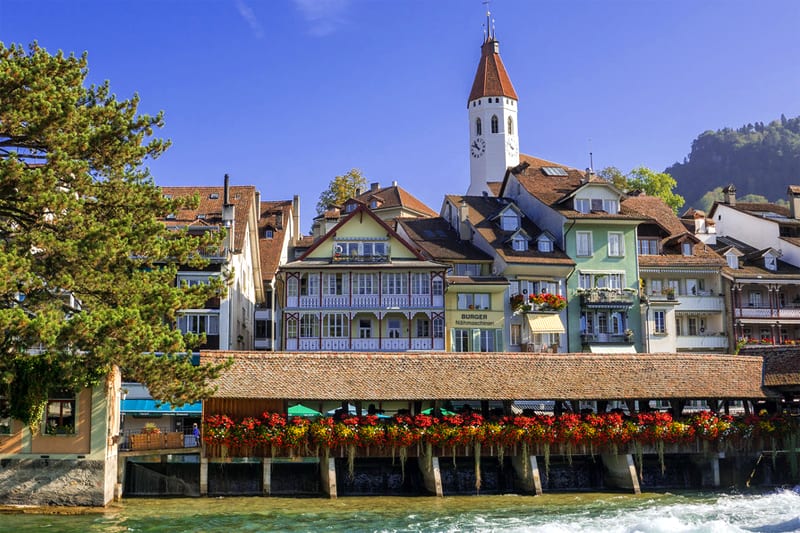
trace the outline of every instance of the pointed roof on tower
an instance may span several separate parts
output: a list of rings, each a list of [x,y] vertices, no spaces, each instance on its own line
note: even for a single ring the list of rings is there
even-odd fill
[[[469,102],[485,96],[501,96],[519,100],[499,54],[499,42],[496,40],[493,29],[487,28],[485,40],[481,48],[481,57],[468,101]],[[489,22],[489,13],[487,13],[487,26]]]

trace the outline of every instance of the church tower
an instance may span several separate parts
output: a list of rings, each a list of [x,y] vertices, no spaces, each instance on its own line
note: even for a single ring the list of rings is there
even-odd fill
[[[470,185],[466,195],[481,195],[488,191],[487,182],[502,180],[508,167],[519,165],[519,154],[517,112],[518,98],[499,54],[499,44],[495,37],[494,30],[490,23],[490,13],[487,12],[487,27],[480,60],[472,88],[468,99],[470,171]]]

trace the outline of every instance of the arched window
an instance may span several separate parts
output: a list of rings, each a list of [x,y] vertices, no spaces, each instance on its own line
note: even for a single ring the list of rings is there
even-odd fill
[[[509,116],[508,118],[507,125],[507,132],[510,136],[514,134],[514,127],[513,118]]]
[[[478,118],[476,120],[476,134],[477,136],[481,136],[482,134],[482,125],[481,120],[482,119]]]
[[[491,119],[491,133],[498,133],[499,129],[499,123],[498,119],[496,115],[493,115]]]

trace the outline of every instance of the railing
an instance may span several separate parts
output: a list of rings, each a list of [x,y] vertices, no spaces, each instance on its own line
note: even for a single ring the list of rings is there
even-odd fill
[[[389,262],[389,254],[356,255],[336,254],[332,257],[332,262],[337,263],[384,263]]]
[[[633,338],[622,334],[600,333],[593,334],[581,333],[581,340],[583,344],[594,343],[611,343],[618,344],[622,343],[629,344],[633,344]]]
[[[743,307],[741,308],[735,308],[734,310],[736,318],[779,318],[800,319],[800,308],[780,308],[758,307]]]
[[[437,295],[432,298],[429,294],[417,295],[384,295],[370,294],[366,295],[354,294],[353,295],[319,296],[320,295],[292,297],[287,298],[287,308],[313,309],[317,308],[332,309],[359,309],[422,308],[441,307],[443,303],[443,297]]]
[[[699,335],[695,336],[689,335],[679,335],[676,339],[676,349],[728,349],[728,338],[723,335]]]
[[[720,312],[724,310],[724,298],[720,295],[710,295],[706,296],[698,295],[684,295],[677,298],[680,303],[679,311],[718,311]]]
[[[286,351],[375,351],[444,350],[444,340],[427,338],[356,338],[352,339],[344,338],[315,338],[287,339],[286,344]]]
[[[120,451],[131,451],[187,448],[192,448],[200,446],[200,441],[193,436],[191,428],[187,428],[184,432],[174,432],[160,429],[158,433],[143,433],[137,430],[122,431],[119,447]]]
[[[581,305],[586,306],[599,305],[606,306],[610,305],[629,306],[633,305],[635,300],[635,294],[624,290],[604,289],[591,289],[580,293]]]

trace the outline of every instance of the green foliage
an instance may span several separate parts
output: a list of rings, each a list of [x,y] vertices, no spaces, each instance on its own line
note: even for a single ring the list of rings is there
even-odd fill
[[[137,115],[138,97],[118,101],[107,83],[86,87],[87,57],[51,55],[34,43],[27,51],[19,45],[0,46],[0,276],[0,393],[9,399],[13,416],[33,427],[38,424],[49,392],[63,389],[76,391],[99,382],[115,366],[149,386],[156,399],[180,405],[209,393],[208,380],[218,375],[222,367],[191,367],[183,357],[169,355],[187,350],[196,338],[184,338],[173,326],[178,309],[195,307],[225,289],[220,283],[188,289],[174,286],[178,263],[203,264],[196,249],[218,242],[222,235],[209,235],[196,239],[185,233],[168,231],[158,219],[187,203],[165,199],[142,163],[163,153],[170,143],[153,137],[154,129],[163,126],[163,115]]]
[[[800,117],[789,119],[782,115],[780,120],[775,120],[766,125],[762,122],[744,125],[736,129],[728,128],[701,133],[692,143],[691,152],[683,162],[676,163],[665,170],[677,180],[680,193],[691,200],[691,204],[699,208],[708,202],[707,198],[700,201],[707,191],[708,185],[717,184],[724,186],[732,182],[740,193],[762,195],[768,198],[784,198],[788,185],[797,184],[800,173]]]
[[[347,200],[356,196],[359,189],[364,190],[368,180],[362,175],[360,170],[354,168],[343,175],[339,175],[332,179],[327,189],[320,194],[316,209],[317,214],[322,214],[332,205],[341,205]]]
[[[640,190],[651,196],[659,197],[676,212],[684,203],[684,198],[673,191],[676,186],[676,182],[669,174],[656,172],[643,166],[634,169],[625,175],[617,167],[608,167],[600,171],[599,175],[610,182],[619,189],[626,192]]]

